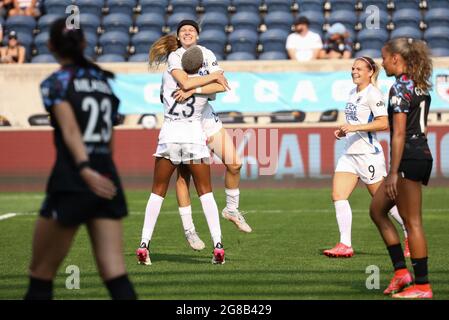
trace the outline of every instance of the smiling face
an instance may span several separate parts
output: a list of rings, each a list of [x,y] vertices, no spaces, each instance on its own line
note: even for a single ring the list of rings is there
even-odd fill
[[[371,82],[371,76],[372,76],[374,72],[370,68],[367,62],[364,61],[360,59],[354,61],[354,63],[352,67],[352,71],[351,76],[352,74],[353,83],[359,86],[362,85],[362,86],[367,85]]]
[[[181,44],[186,49],[192,46],[197,44],[198,36],[198,34],[194,26],[188,25],[183,25],[179,30],[178,37]]]

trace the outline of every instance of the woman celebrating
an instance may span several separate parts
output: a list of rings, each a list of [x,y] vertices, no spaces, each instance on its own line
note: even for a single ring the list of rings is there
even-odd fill
[[[379,66],[369,57],[362,57],[355,60],[352,69],[352,75],[353,81],[356,86],[350,93],[350,97],[345,109],[347,124],[343,125],[340,129],[335,131],[335,138],[346,137],[345,153],[338,160],[333,179],[333,189],[332,198],[334,203],[340,234],[340,242],[332,249],[324,250],[324,255],[331,257],[352,257],[354,253],[351,242],[352,212],[348,199],[355,188],[360,178],[365,185],[372,197],[375,194],[386,174],[385,160],[381,145],[377,140],[375,132],[388,129],[387,110],[383,101],[382,93],[376,86],[377,79],[379,72]],[[407,239],[407,234],[396,207],[390,210],[392,216],[402,227]]]
[[[30,283],[25,299],[52,299],[53,280],[59,267],[69,250],[73,239],[80,225],[86,223],[100,275],[113,299],[135,299],[136,295],[126,273],[122,243],[122,227],[121,218],[127,215],[127,208],[121,185],[112,157],[112,126],[116,117],[119,102],[107,82],[113,75],[87,60],[83,54],[86,44],[83,33],[80,29],[67,29],[65,19],[59,19],[51,26],[50,33],[49,47],[62,67],[40,84],[45,106],[51,117],[57,156],[47,187],[47,194],[37,221],[34,235],[32,260],[30,267]]]
[[[141,245],[136,252],[139,263],[147,265],[151,264],[149,253],[149,246],[161,207],[168,188],[171,176],[178,165],[185,165],[192,174],[197,192],[200,199],[209,228],[214,247],[212,263],[217,264],[224,264],[224,250],[221,241],[221,231],[218,210],[212,191],[211,185],[209,161],[209,150],[206,145],[206,137],[201,124],[202,114],[208,103],[209,94],[226,90],[223,86],[217,83],[212,83],[199,90],[195,89],[196,95],[181,93],[176,82],[169,69],[163,73],[162,86],[162,96],[164,104],[164,122],[160,132],[155,163],[153,187],[146,209]],[[190,62],[186,68],[193,74],[197,73],[203,62],[202,50],[196,46],[192,46],[182,54],[184,59]],[[217,79],[224,76],[218,74],[214,74]],[[173,53],[167,58],[172,60]],[[220,80],[225,83],[225,78]]]
[[[181,58],[186,49],[197,44],[199,37],[199,28],[197,22],[190,20],[185,20],[180,22],[177,28],[177,36],[169,35],[163,37],[154,43],[150,55],[150,64],[168,63],[168,70],[176,81],[181,91],[177,94],[186,94],[192,90],[202,90],[202,86],[215,82],[221,83],[226,90],[228,85],[223,76],[223,70],[219,67],[214,54],[209,50],[201,46],[197,46],[202,50],[204,62],[197,74],[202,77],[188,77],[181,64]],[[251,227],[247,224],[239,209],[239,190],[241,162],[236,152],[232,139],[223,127],[219,118],[215,113],[211,105],[207,104],[202,116],[202,124],[208,140],[208,147],[222,160],[226,167],[225,181],[226,203],[226,208],[223,209],[222,214],[225,218],[231,221],[243,232],[252,232]],[[186,238],[192,248],[196,250],[204,249],[204,244],[196,233],[192,217],[192,212],[189,191],[190,173],[185,166],[179,166],[178,171],[178,177],[176,187],[179,209]]]
[[[426,133],[427,118],[430,106],[431,98],[429,94],[431,87],[432,63],[427,46],[424,42],[408,38],[397,38],[389,41],[382,49],[383,65],[388,76],[393,76],[397,79],[390,90],[388,112],[391,131],[391,163],[388,175],[373,198],[370,209],[371,218],[377,226],[386,245],[395,271],[394,276],[384,294],[391,294],[395,298],[433,298],[433,293],[428,279],[427,256],[427,246],[422,223],[422,184],[427,185],[431,173],[433,159],[427,142]],[[410,248],[411,260],[415,276],[414,285],[408,287],[412,282],[412,278],[407,269],[398,234],[391,222],[387,217],[387,211],[396,204],[407,228]]]

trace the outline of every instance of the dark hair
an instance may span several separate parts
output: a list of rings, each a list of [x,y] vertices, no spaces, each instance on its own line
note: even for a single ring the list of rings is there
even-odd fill
[[[196,30],[199,35],[200,31],[199,28],[198,23],[192,20],[182,20],[178,25],[176,34],[178,35],[181,28],[186,25],[193,26]]]
[[[308,18],[304,16],[301,16],[296,19],[294,24],[295,26],[299,24],[306,24],[308,27],[310,24],[310,22]]]
[[[186,50],[182,56],[181,62],[184,70],[187,74],[196,74],[202,66],[203,62],[203,55],[201,49],[197,46],[192,46]]]
[[[79,28],[67,28],[65,17],[57,20],[51,25],[50,32],[50,42],[52,46],[52,50],[61,58],[68,58],[72,60],[75,65],[86,68],[92,68],[103,73],[108,78],[114,78],[114,73],[102,69],[96,64],[87,59],[84,55],[84,47],[85,39],[83,31]]]

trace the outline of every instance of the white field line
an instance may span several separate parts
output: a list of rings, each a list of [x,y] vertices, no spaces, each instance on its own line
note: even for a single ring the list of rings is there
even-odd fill
[[[246,210],[243,212],[250,214],[277,214],[289,212],[290,213],[333,213],[336,211],[333,209],[295,209],[291,210]],[[16,216],[30,216],[37,215],[37,212],[27,212],[25,213],[8,213],[0,216],[0,220],[4,220]],[[426,212],[433,213],[445,212],[449,212],[449,208],[433,208],[431,209],[427,209],[423,210],[424,216]],[[130,211],[129,214],[132,215],[144,215],[144,210],[140,211]],[[166,211],[162,210],[160,214],[179,214],[179,211]],[[368,212],[368,208],[366,209],[355,209],[351,212],[361,212],[365,213]],[[193,213],[200,213],[200,211],[195,211],[194,209]]]
[[[0,215],[0,220],[5,220],[16,216],[18,214],[14,213],[8,213],[6,214]]]

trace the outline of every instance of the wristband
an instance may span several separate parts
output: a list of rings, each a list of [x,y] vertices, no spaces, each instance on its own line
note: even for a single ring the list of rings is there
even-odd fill
[[[195,93],[200,94],[202,93],[202,88],[201,87],[197,87],[195,90]]]
[[[86,161],[81,161],[81,162],[77,164],[77,171],[79,172],[85,168],[88,167],[90,167],[90,165],[89,161],[85,160]]]

